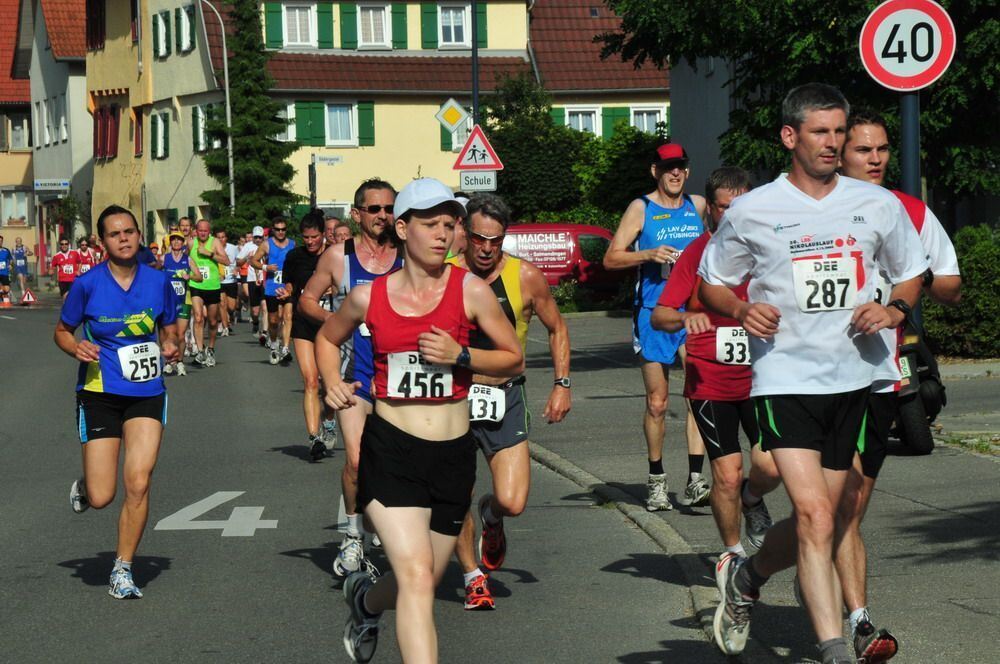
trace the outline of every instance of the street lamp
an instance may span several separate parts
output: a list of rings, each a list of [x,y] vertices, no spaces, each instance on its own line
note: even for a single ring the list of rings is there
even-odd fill
[[[226,116],[229,187],[230,211],[231,215],[235,215],[235,191],[233,157],[230,92],[228,69],[228,51],[226,43],[225,25],[219,11],[207,0],[200,0],[202,5],[209,7],[219,20],[222,43]]]

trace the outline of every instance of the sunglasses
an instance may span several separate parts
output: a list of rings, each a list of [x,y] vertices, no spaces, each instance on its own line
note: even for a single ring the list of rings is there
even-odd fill
[[[287,227],[274,227],[271,229],[275,232],[285,232],[287,231]]]
[[[469,240],[476,246],[490,245],[500,247],[505,236],[506,235],[502,234],[495,236],[488,236],[469,231],[467,235]]]
[[[392,203],[388,205],[374,205],[362,206],[358,209],[366,212],[370,214],[377,214],[383,210],[388,214],[392,214],[394,207]]]

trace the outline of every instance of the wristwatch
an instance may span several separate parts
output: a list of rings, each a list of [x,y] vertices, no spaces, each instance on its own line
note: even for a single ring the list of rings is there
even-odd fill
[[[909,320],[912,310],[910,306],[902,299],[896,299],[887,304],[885,308],[892,307],[897,308],[904,316],[904,320]]]
[[[923,287],[930,287],[934,280],[934,274],[930,268],[927,269],[923,275]]]
[[[457,357],[455,363],[458,366],[468,368],[471,362],[471,357],[470,352],[467,346],[462,346],[461,351]]]
[[[569,389],[571,386],[571,382],[569,377],[561,377],[554,380],[554,386],[560,386]]]

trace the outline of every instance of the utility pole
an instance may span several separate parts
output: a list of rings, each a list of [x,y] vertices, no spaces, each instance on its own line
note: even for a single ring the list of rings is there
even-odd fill
[[[471,0],[471,51],[472,83],[473,123],[478,125],[480,121],[479,102],[479,81],[478,58],[478,39],[477,0]]]
[[[226,35],[225,24],[218,10],[207,0],[201,0],[201,4],[211,9],[218,19],[222,41],[224,84],[226,115],[228,161],[230,212],[231,216],[235,214],[235,189],[232,138],[230,91],[228,69],[228,51],[226,43]]]

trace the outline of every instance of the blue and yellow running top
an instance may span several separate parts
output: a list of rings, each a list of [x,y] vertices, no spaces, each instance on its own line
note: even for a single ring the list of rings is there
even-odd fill
[[[635,242],[635,249],[639,251],[668,245],[681,252],[692,242],[704,232],[703,222],[690,196],[683,194],[683,204],[677,209],[663,207],[646,196],[641,197],[645,204],[645,215],[642,229]],[[640,265],[636,293],[635,305],[640,308],[654,309],[665,285],[671,265],[648,262]]]
[[[77,278],[62,307],[60,320],[74,329],[82,325],[85,339],[100,347],[99,362],[81,363],[76,389],[133,397],[152,397],[163,393],[165,389],[161,374],[162,365],[157,340],[157,327],[172,324],[176,321],[177,307],[173,287],[166,273],[138,263],[136,274],[128,290],[122,288],[110,272],[109,263],[103,262]]]

